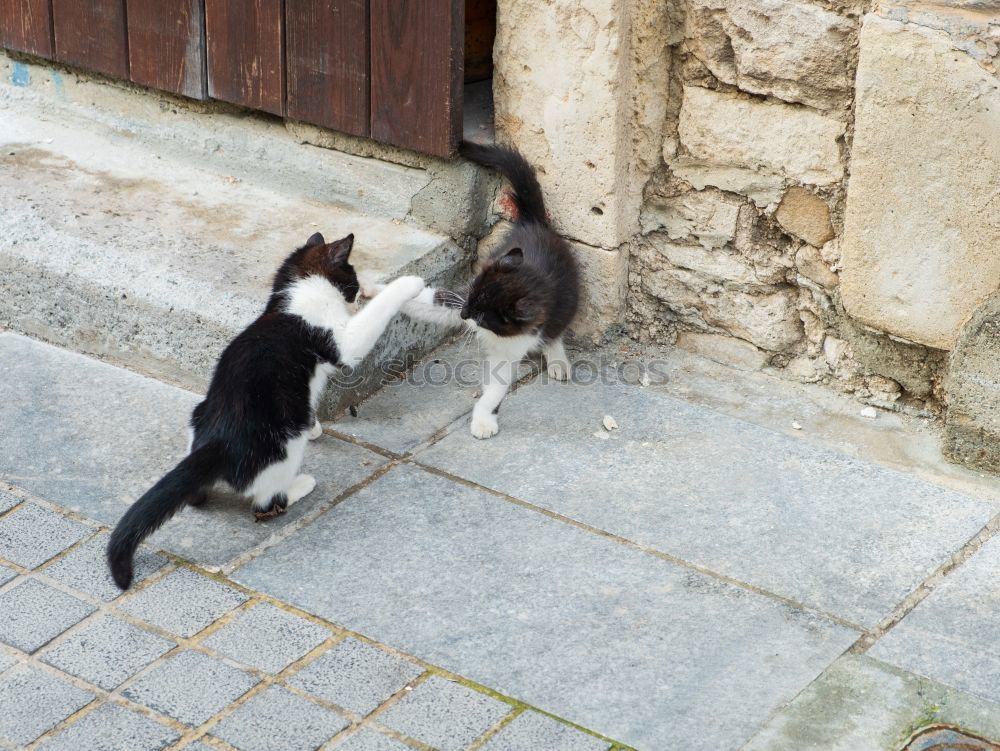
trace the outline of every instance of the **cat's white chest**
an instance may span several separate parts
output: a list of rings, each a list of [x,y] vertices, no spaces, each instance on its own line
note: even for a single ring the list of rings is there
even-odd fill
[[[312,409],[315,410],[325,390],[329,376],[334,371],[334,366],[326,362],[318,363],[310,380],[309,388],[310,390],[310,404]]]

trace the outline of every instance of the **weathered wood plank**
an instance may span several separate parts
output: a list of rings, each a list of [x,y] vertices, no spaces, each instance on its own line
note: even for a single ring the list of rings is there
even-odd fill
[[[208,77],[209,95],[214,98],[280,115],[285,113],[285,91],[283,5],[282,0],[205,0]]]
[[[0,46],[11,49],[47,57],[52,55],[51,17],[49,0],[0,0]]]
[[[456,151],[461,132],[464,31],[464,0],[371,0],[371,44],[372,138],[440,156],[450,156]]]
[[[71,65],[103,73],[116,78],[127,79],[129,74],[124,0],[52,0],[52,9],[56,59]]]
[[[369,35],[368,0],[286,0],[286,19],[287,113],[289,117],[358,135],[367,136],[370,131]]]
[[[131,80],[140,84],[198,99],[207,97],[207,84],[205,72],[204,15],[202,0],[127,0],[128,45]]]

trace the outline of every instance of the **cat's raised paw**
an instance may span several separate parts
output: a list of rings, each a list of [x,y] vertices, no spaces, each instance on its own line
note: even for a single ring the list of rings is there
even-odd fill
[[[425,284],[422,278],[415,276],[403,276],[392,282],[391,286],[399,289],[401,295],[408,299],[412,299],[418,295],[423,291]]]
[[[387,284],[382,282],[366,282],[362,284],[360,293],[362,298],[367,299],[372,299],[387,288]]]
[[[310,431],[308,436],[309,440],[315,440],[319,438],[322,434],[323,430],[321,423],[317,420],[314,424]]]
[[[478,439],[487,439],[497,434],[499,430],[498,420],[493,414],[482,416],[473,416],[471,424],[471,432],[474,437]]]

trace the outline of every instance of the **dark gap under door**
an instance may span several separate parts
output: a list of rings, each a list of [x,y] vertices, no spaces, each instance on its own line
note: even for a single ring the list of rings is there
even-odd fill
[[[287,115],[292,118],[361,136],[368,136],[370,132],[369,27],[368,0],[286,0],[286,15]]]
[[[131,80],[140,84],[197,99],[207,98],[204,39],[204,17],[202,0],[127,0],[128,41]]]
[[[0,46],[45,57],[52,56],[51,21],[49,0],[0,0]]]

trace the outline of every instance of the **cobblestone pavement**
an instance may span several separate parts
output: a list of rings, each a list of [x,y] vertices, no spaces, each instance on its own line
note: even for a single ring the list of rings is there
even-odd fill
[[[529,376],[503,406],[501,434],[486,443],[469,437],[464,416],[474,389],[464,384],[431,385],[425,377],[463,354],[446,347],[413,382],[388,387],[310,447],[306,466],[318,479],[317,491],[277,520],[255,525],[246,504],[222,497],[181,513],[150,539],[137,560],[137,586],[123,595],[109,582],[102,556],[108,529],[137,496],[176,462],[184,448],[184,424],[196,395],[140,375],[15,335],[0,333],[0,747],[36,749],[189,749],[402,751],[409,748],[449,751],[765,750],[897,751],[930,727],[955,726],[978,738],[1000,739],[1000,660],[997,656],[1000,493],[992,480],[957,471],[906,473],[860,457],[858,446],[925,440],[905,419],[887,415],[877,427],[849,425],[840,435],[824,427],[830,414],[857,406],[828,394],[810,398],[743,381],[725,407],[708,408],[686,393],[680,369],[662,389],[617,383],[551,384]],[[767,410],[795,415],[807,436],[768,423]],[[603,429],[603,415],[613,415],[619,428]]]

